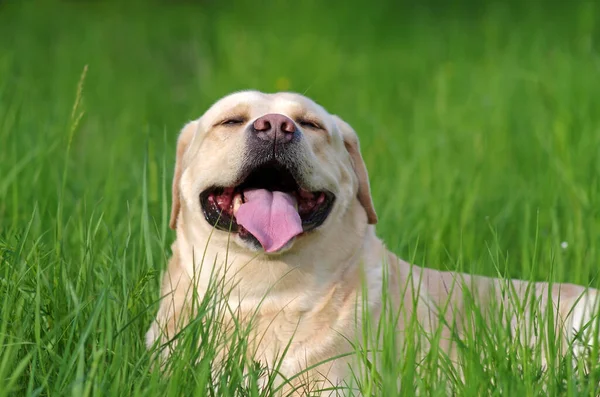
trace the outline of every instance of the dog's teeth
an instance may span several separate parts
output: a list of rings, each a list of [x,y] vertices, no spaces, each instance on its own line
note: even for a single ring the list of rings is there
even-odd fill
[[[242,203],[242,199],[241,194],[238,194],[234,196],[233,201],[233,214],[235,215]]]

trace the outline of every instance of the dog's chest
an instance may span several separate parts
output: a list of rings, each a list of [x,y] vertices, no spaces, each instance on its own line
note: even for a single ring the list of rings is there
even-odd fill
[[[329,360],[318,372],[328,372],[335,371],[336,364],[330,361],[332,357],[351,352],[352,347],[348,340],[354,340],[356,327],[355,318],[355,312],[349,304],[352,299],[339,299],[331,296],[323,302],[314,302],[309,307],[291,304],[283,307],[267,307],[262,309],[253,317],[251,345],[254,359],[264,362],[271,368],[279,366],[278,370],[288,375],[292,375],[304,369]],[[281,360],[284,351],[286,357]]]

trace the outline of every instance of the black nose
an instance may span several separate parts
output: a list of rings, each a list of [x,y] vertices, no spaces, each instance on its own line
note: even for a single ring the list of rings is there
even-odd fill
[[[295,123],[289,118],[281,114],[267,114],[254,121],[253,126],[254,133],[261,139],[267,141],[275,142],[278,144],[291,142],[297,130]]]

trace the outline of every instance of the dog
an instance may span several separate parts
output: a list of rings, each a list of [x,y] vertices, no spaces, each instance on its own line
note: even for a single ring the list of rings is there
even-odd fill
[[[378,220],[371,196],[367,170],[360,151],[358,136],[350,125],[305,96],[286,92],[268,94],[256,91],[241,91],[224,97],[211,106],[200,118],[185,125],[178,137],[172,195],[171,228],[177,231],[171,258],[163,278],[160,308],[146,336],[148,349],[156,343],[167,344],[193,317],[192,296],[204,297],[213,277],[224,277],[228,286],[227,305],[242,319],[252,318],[254,358],[272,367],[285,348],[286,354],[278,363],[278,370],[287,377],[304,371],[303,383],[337,387],[347,382],[352,359],[347,356],[326,360],[353,351],[351,340],[360,340],[365,315],[376,323],[383,314],[383,287],[392,308],[405,311],[395,325],[400,335],[410,319],[415,319],[427,331],[442,330],[441,348],[452,353],[450,324],[468,324],[467,301],[473,302],[484,311],[489,307],[507,305],[516,300],[535,308],[538,314],[548,310],[553,311],[558,336],[574,346],[575,336],[584,333],[597,311],[597,290],[571,284],[532,283],[519,280],[504,280],[418,267],[397,258],[376,235],[374,226]],[[520,329],[518,316],[512,314],[506,321],[516,330]],[[301,388],[291,382],[288,388],[302,395]],[[535,336],[521,334],[521,338],[535,343]],[[533,321],[536,311],[532,310],[524,317]],[[163,349],[165,357],[171,350]]]

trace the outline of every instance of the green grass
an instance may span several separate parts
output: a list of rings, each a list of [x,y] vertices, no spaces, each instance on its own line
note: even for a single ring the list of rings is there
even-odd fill
[[[191,349],[195,335],[213,335],[200,320],[193,323],[168,379],[148,370],[152,364],[142,338],[158,306],[160,273],[165,267],[173,234],[168,228],[170,187],[177,133],[186,121],[199,116],[213,101],[233,90],[252,88],[268,91],[287,89],[305,93],[349,122],[359,133],[379,216],[378,234],[398,256],[432,267],[484,274],[581,283],[598,287],[600,250],[600,7],[593,2],[573,2],[560,6],[542,2],[446,5],[438,1],[420,6],[331,2],[326,7],[313,0],[293,3],[219,2],[113,2],[0,1],[0,395],[260,395],[252,378],[261,368],[251,368],[249,381],[243,378],[244,329],[234,336],[237,349],[216,383],[209,380],[216,341],[203,337],[201,349]],[[596,395],[600,372],[571,370],[569,358],[552,360],[544,370],[538,360],[551,343],[541,342],[529,350],[515,341],[507,330],[477,322],[476,329],[465,337],[460,351],[465,373],[460,378],[433,348],[422,362],[415,352],[419,343],[408,341],[400,358],[384,345],[382,367],[357,367],[356,380],[365,394],[394,396],[399,377],[405,394],[445,395],[448,389],[460,395]],[[395,343],[384,323],[385,343]],[[204,318],[215,316],[205,301]],[[86,69],[81,96],[77,89]]]

